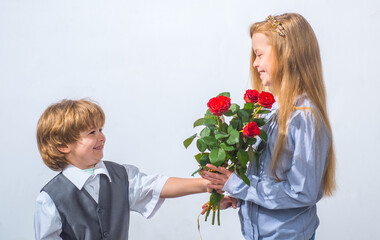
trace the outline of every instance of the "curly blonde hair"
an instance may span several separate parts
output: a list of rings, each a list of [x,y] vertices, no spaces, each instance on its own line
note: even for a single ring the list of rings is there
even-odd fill
[[[80,132],[88,130],[94,127],[103,126],[105,122],[105,115],[101,107],[93,101],[89,99],[72,100],[64,99],[57,103],[50,105],[41,116],[38,122],[37,129],[37,142],[40,154],[45,164],[51,169],[55,171],[61,171],[70,163],[66,158],[64,153],[59,150],[60,147],[67,147],[67,144],[76,142],[80,137]]]

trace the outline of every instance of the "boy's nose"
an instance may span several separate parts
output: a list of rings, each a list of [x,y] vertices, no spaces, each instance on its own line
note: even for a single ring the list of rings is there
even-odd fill
[[[101,131],[99,135],[99,140],[101,141],[105,141],[105,136]]]

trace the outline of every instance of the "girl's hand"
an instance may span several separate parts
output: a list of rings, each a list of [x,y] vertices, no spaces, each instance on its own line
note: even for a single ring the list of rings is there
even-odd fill
[[[226,196],[221,200],[220,205],[220,209],[223,210],[228,208],[231,207],[234,209],[238,208],[237,207],[237,199],[227,196]],[[203,216],[206,211],[207,211],[208,203],[206,203],[202,206],[202,211],[201,213]]]
[[[217,172],[219,173],[216,173],[212,172],[201,170],[203,171],[199,171],[202,173],[201,177],[210,181],[210,184],[207,186],[218,191],[221,191],[229,177],[230,177],[231,173],[230,171],[222,167],[215,167],[214,165],[208,164],[207,163],[206,167]]]

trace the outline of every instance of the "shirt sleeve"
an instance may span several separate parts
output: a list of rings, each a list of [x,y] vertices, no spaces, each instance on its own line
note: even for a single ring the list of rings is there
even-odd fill
[[[284,154],[282,161],[291,161],[291,166],[284,174],[283,181],[279,182],[270,177],[260,178],[254,175],[248,176],[250,182],[250,186],[246,185],[234,172],[227,181],[223,189],[224,191],[229,192],[231,196],[240,199],[254,202],[259,205],[269,209],[279,209],[294,208],[314,205],[317,201],[319,196],[323,194],[323,176],[331,139],[327,133],[326,128],[322,129],[323,124],[321,124],[321,129],[315,130],[315,125],[314,121],[310,115],[301,114],[300,116],[295,118],[290,122],[288,135],[288,139],[294,147],[293,152]],[[270,161],[272,159],[265,159]]]
[[[147,218],[151,218],[157,211],[160,208],[164,201],[160,196],[162,189],[169,177],[157,174],[158,175],[148,175],[140,172],[138,168],[134,166],[125,164],[123,165],[126,169],[128,175],[129,185],[129,195],[130,207],[131,211],[137,212]]]
[[[53,201],[47,193],[43,191],[41,191],[37,198],[35,208],[34,218],[35,240],[63,240],[60,236],[62,229],[62,225],[60,216],[56,207]]]

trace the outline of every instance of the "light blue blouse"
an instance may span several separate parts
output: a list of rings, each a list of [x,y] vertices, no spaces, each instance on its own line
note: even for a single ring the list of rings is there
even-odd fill
[[[254,162],[250,164],[246,174],[250,181],[249,187],[234,173],[230,176],[223,189],[231,196],[239,199],[240,205],[239,215],[241,223],[241,229],[245,239],[288,239],[294,239],[298,240],[311,238],[319,224],[317,214],[316,203],[323,197],[323,174],[326,166],[331,136],[322,120],[319,129],[316,129],[316,116],[309,110],[296,110],[288,123],[288,130],[287,143],[283,150],[281,158],[281,164],[277,169],[277,175],[284,181],[278,182],[273,179],[270,169],[276,141],[278,134],[277,113],[278,109],[274,106],[267,122],[263,127],[267,132],[268,136],[267,146],[260,158],[260,163],[258,172]],[[313,107],[308,99],[304,96],[297,99],[296,105],[300,107]]]

